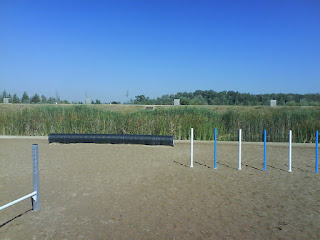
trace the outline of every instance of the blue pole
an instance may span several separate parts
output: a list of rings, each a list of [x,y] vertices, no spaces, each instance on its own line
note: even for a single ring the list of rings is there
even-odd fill
[[[215,142],[214,145],[214,169],[217,169],[217,130],[215,127],[214,142]]]
[[[39,182],[39,171],[38,148],[38,144],[33,144],[32,147],[32,152],[33,170],[33,191],[37,193],[36,194],[33,198],[32,196],[32,202],[33,210],[36,211],[40,210],[40,201]]]
[[[266,130],[264,130],[264,160],[263,171],[266,171]]]
[[[318,131],[316,131],[316,151],[315,152],[316,156],[315,169],[315,173],[318,173]]]

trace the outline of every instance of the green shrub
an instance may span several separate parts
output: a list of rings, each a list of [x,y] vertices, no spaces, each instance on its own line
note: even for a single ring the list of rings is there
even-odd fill
[[[267,129],[268,141],[279,142],[288,141],[288,131],[293,129],[293,142],[315,142],[314,132],[320,128],[320,113],[319,108],[285,107],[269,108],[271,107],[258,107],[249,109],[244,107],[234,108],[230,110],[219,112],[207,108],[193,107],[157,108],[153,111],[148,111],[142,110],[134,112],[112,112],[86,106],[40,106],[37,107],[14,111],[2,111],[0,115],[0,133],[4,135],[47,135],[51,133],[95,133],[118,134],[139,134],[162,135],[175,135],[175,139],[190,139],[190,128],[194,127],[194,136],[196,140],[214,140],[214,129],[218,128],[218,140],[238,141],[238,129],[241,128],[243,132],[243,139],[246,141],[262,141],[263,130]]]

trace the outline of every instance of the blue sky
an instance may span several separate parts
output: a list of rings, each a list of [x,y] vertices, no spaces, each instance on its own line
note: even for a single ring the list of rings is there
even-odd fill
[[[152,97],[179,92],[211,89],[217,91],[229,90],[254,93],[320,93],[320,0],[298,0],[214,1],[163,0],[155,1],[67,1],[32,1],[0,0],[0,92],[4,89],[11,93],[17,93],[20,97],[25,90],[31,95],[37,93],[55,97],[57,92],[62,99],[83,101],[86,96],[106,102],[116,100],[125,102],[127,90],[131,99],[140,94]]]

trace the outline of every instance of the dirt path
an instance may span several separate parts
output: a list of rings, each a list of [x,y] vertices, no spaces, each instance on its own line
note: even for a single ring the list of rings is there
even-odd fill
[[[288,173],[288,144],[269,144],[267,150],[267,171],[263,171],[263,144],[244,143],[242,151],[242,171],[238,171],[238,143],[218,143],[218,169],[213,170],[213,142],[196,142],[194,148],[194,168],[190,168],[190,146],[188,142],[177,141],[175,147],[130,145],[92,144],[48,144],[45,139],[0,139],[0,206],[32,192],[32,168],[31,145],[35,143],[39,144],[41,209],[39,212],[30,211],[31,205],[29,199],[0,212],[0,239],[320,239],[320,174],[314,174],[315,153],[314,144],[293,144],[292,173]]]

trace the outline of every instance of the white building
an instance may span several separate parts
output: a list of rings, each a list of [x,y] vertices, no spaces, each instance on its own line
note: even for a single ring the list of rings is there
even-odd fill
[[[174,104],[175,106],[180,105],[180,99],[174,99]]]
[[[277,106],[277,100],[270,100],[270,106],[273,107]]]
[[[3,98],[3,102],[4,104],[8,104],[10,99],[11,98]]]

